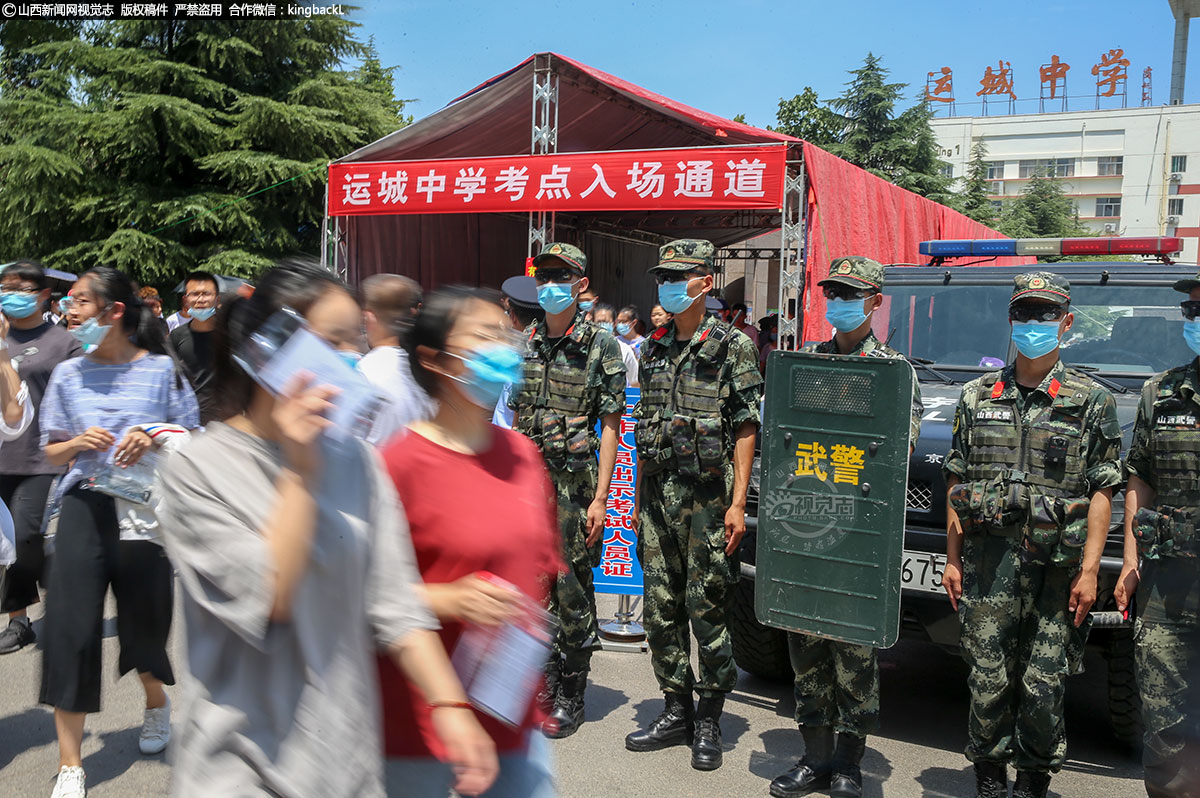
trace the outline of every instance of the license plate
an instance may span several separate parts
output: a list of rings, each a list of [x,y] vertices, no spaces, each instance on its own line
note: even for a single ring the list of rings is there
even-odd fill
[[[945,592],[941,582],[946,561],[946,556],[939,554],[907,551],[903,551],[902,569],[902,588],[908,590],[941,593]]]

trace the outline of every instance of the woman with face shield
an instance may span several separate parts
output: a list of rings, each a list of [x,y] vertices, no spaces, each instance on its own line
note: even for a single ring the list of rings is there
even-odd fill
[[[408,514],[412,540],[431,606],[442,626],[441,636],[446,652],[454,652],[465,629],[519,623],[530,603],[542,604],[561,567],[555,495],[539,451],[525,436],[490,424],[491,413],[504,386],[521,381],[520,343],[493,293],[471,288],[450,288],[431,295],[416,318],[407,344],[413,377],[438,405],[435,417],[414,424],[384,450],[384,459]],[[454,777],[431,726],[435,714],[390,663],[381,661],[389,792],[412,796],[445,797]],[[476,712],[500,754],[500,774],[487,796],[547,797],[555,794],[549,752],[541,731],[539,709],[532,694],[514,727]]]
[[[494,747],[465,705],[466,697],[433,630],[436,624],[422,596],[402,507],[371,445],[329,428],[332,391],[299,374],[279,396],[265,390],[232,357],[284,307],[302,315],[311,332],[336,349],[360,329],[361,311],[345,284],[315,263],[296,261],[268,270],[252,297],[235,299],[221,307],[214,332],[215,394],[223,403],[217,421],[169,462],[163,480],[169,496],[167,542],[183,586],[189,669],[172,775],[173,796],[384,796],[373,653],[379,650],[416,685],[431,716],[431,732],[445,747],[447,762],[456,769],[458,794],[476,795],[490,784],[496,771]]]

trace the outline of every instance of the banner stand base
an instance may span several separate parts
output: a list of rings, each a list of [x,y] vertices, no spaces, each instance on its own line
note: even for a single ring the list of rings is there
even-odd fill
[[[645,631],[641,625],[635,621],[635,614],[633,610],[633,597],[629,595],[620,595],[614,620],[601,624],[599,628],[603,649],[610,650],[641,651],[647,648]]]
[[[601,651],[610,651],[624,653],[631,653],[636,654],[648,652],[648,645],[645,640],[638,642],[624,642],[601,639]]]

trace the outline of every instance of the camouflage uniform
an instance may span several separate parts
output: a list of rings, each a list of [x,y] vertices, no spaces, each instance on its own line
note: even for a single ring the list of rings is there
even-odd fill
[[[641,476],[639,557],[644,569],[644,618],[655,676],[663,692],[675,694],[724,694],[735,687],[736,673],[725,615],[739,574],[736,556],[726,556],[724,518],[731,501],[733,474],[731,460],[735,432],[743,422],[759,423],[760,377],[757,352],[747,337],[726,323],[707,315],[687,342],[676,339],[674,322],[669,322],[643,343],[640,365],[642,396],[634,411]],[[670,264],[670,254],[679,254],[679,265],[697,262],[683,259],[691,255],[712,264],[712,244],[686,241],[664,247],[660,259]],[[699,680],[694,679],[689,660],[689,621],[699,645]]]
[[[1120,485],[1120,427],[1111,393],[1088,377],[1057,362],[1038,387],[1027,391],[1016,384],[1014,365],[985,375],[965,385],[956,409],[951,450],[943,466],[946,476],[962,480],[949,494],[963,527],[963,582],[960,602],[961,648],[970,670],[971,703],[967,757],[978,765],[1014,761],[1018,770],[1037,774],[1057,772],[1064,762],[1066,746],[1063,706],[1065,682],[1081,655],[1089,625],[1076,628],[1068,608],[1071,583],[1078,570],[1087,533],[1088,506],[1093,492]],[[1069,284],[1056,274],[1036,273],[1017,276],[1013,302],[1025,296],[1069,302]]]
[[[1151,796],[1200,795],[1200,621],[1200,539],[1196,527],[1200,493],[1200,376],[1196,360],[1153,377],[1144,385],[1126,465],[1127,473],[1138,476],[1155,490],[1155,506],[1140,508],[1134,519],[1134,533],[1142,560],[1139,592],[1141,600],[1135,634],[1137,674],[1144,718],[1143,760],[1147,793]]]
[[[602,544],[586,545],[586,513],[595,495],[598,477],[596,424],[601,418],[624,409],[625,369],[615,337],[585,320],[580,312],[562,337],[549,339],[544,319],[530,326],[524,360],[523,384],[508,401],[515,413],[514,427],[540,446],[557,493],[559,520],[566,568],[551,591],[549,608],[560,623],[553,653],[566,659],[564,667],[570,672],[586,669],[598,634],[592,569],[600,563]],[[587,265],[583,253],[567,244],[548,244],[544,254],[560,258],[584,271]]]

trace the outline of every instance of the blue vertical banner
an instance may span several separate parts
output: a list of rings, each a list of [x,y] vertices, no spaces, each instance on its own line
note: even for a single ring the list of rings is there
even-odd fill
[[[643,572],[636,553],[637,531],[632,521],[637,481],[637,458],[635,438],[635,421],[632,416],[632,410],[640,398],[640,388],[626,388],[626,409],[621,418],[617,456],[609,492],[603,542],[603,551],[600,565],[593,569],[595,591],[599,593],[641,595],[643,591]]]

